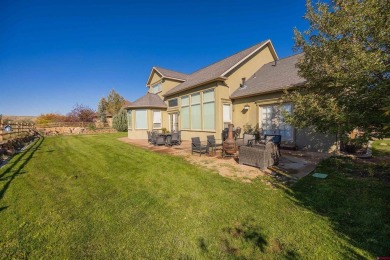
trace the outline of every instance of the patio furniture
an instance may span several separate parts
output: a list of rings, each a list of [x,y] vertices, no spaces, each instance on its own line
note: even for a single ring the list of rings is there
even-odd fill
[[[207,138],[207,144],[213,153],[218,149],[222,149],[222,145],[224,144],[220,143],[217,143],[215,138],[214,135],[208,135]],[[221,148],[218,148],[219,147]]]
[[[179,132],[174,132],[172,133],[170,138],[169,139],[169,145],[180,145],[181,143],[181,131],[177,131]],[[167,141],[168,143],[168,140]]]
[[[241,146],[239,150],[239,164],[244,164],[252,166],[259,168],[263,170],[270,166],[277,164],[279,160],[279,156],[277,146],[272,142],[268,142],[265,144],[257,144],[253,146]]]
[[[152,143],[152,132],[151,131],[147,131],[148,141],[148,143]]]
[[[202,145],[199,137],[193,137],[192,140],[192,149],[191,147],[192,155],[194,152],[198,152],[200,155],[200,157],[202,153],[209,153],[209,147],[206,145]]]
[[[265,142],[271,141],[272,142],[277,146],[278,153],[279,157],[281,156],[280,153],[280,149],[281,139],[282,139],[281,135],[270,134],[266,134],[264,140],[265,138]]]
[[[236,143],[238,147],[243,146],[249,146],[253,145],[255,140],[256,140],[256,136],[252,134],[243,134],[243,138],[238,138],[236,139]]]
[[[165,135],[158,133],[153,131],[152,134],[152,144],[157,145],[165,145],[166,141],[166,139]]]

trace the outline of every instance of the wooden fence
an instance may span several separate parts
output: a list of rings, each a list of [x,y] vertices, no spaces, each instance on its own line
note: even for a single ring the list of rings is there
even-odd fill
[[[16,123],[0,120],[0,143],[2,143],[10,139],[16,138],[23,135],[28,133],[32,130],[35,130],[35,125],[32,123]]]

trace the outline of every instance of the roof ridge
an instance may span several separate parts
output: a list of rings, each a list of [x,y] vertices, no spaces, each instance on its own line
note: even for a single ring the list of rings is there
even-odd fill
[[[160,66],[154,66],[155,69],[160,69],[158,68],[162,69],[167,70],[178,73],[186,75],[190,75],[190,74],[178,71],[172,69],[168,69]]]
[[[267,40],[262,41],[250,46],[251,47],[248,47],[231,55],[230,55],[227,57],[221,59],[212,63],[197,70],[190,74],[188,75],[192,75],[199,71],[201,71],[201,70],[211,66],[218,63],[222,61],[238,54],[245,51],[258,45],[261,45],[270,40],[271,39],[267,39]]]

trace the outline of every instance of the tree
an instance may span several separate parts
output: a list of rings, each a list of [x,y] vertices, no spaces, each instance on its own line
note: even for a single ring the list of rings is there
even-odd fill
[[[113,89],[112,89],[109,94],[107,98],[107,102],[106,109],[107,112],[113,115],[116,115],[120,110],[125,103],[125,99],[120,95]]]
[[[361,129],[364,133],[359,141],[366,141],[373,137],[384,137],[389,130],[386,126],[390,120],[390,116],[386,109],[387,103],[386,99],[390,94],[390,70],[389,66],[390,56],[389,50],[390,42],[390,1],[376,0],[333,0],[329,4],[320,2],[313,6],[310,0],[306,3],[307,11],[305,17],[310,23],[309,29],[302,33],[295,29],[295,46],[297,50],[303,51],[304,55],[297,65],[299,69],[299,75],[306,79],[307,83],[304,87],[288,92],[283,98],[294,103],[294,113],[287,117],[287,121],[297,127],[314,127],[315,130],[326,133],[336,133],[343,137],[354,129]]]
[[[95,117],[95,111],[90,108],[87,106],[76,104],[72,110],[72,111],[67,114],[68,121],[75,122],[93,122],[93,121]]]
[[[49,113],[47,114],[43,114],[39,115],[36,119],[36,123],[38,124],[42,124],[55,123],[62,122],[66,121],[66,116],[60,114],[54,113]]]
[[[117,130],[117,131],[124,132],[128,130],[127,117],[127,111],[124,109],[120,109],[119,113],[113,116],[113,120],[112,122],[113,128]]]
[[[108,105],[107,101],[104,97],[100,99],[98,106],[98,111],[99,117],[101,122],[105,123],[106,121],[107,105]]]

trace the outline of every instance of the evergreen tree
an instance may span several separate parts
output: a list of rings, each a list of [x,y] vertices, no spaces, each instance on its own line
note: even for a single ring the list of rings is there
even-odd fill
[[[127,111],[124,109],[120,109],[119,113],[114,116],[113,115],[113,120],[112,122],[113,128],[120,132],[124,132],[128,130],[127,115]]]
[[[106,121],[107,107],[107,101],[104,97],[100,99],[98,106],[98,111],[99,117],[101,122],[105,123],[107,120]]]

